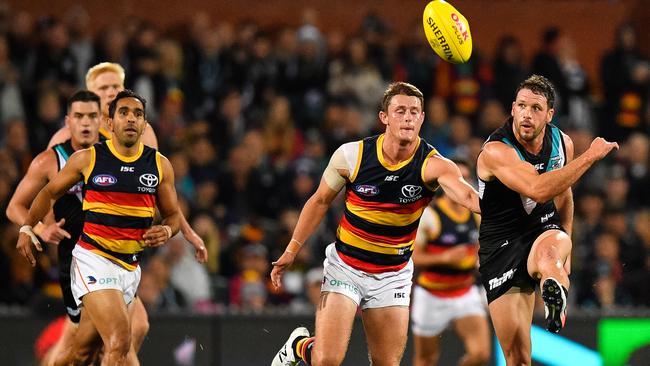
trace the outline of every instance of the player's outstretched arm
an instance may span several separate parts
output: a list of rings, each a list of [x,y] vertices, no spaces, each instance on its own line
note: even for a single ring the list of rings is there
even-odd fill
[[[48,176],[52,169],[56,170],[57,163],[55,154],[53,150],[49,149],[42,152],[35,158],[31,162],[26,174],[19,183],[11,198],[6,211],[7,216],[15,225],[22,225],[27,219],[30,206],[37,194],[48,182]],[[64,238],[70,238],[70,234],[60,227],[66,222],[63,218],[58,222],[47,225],[40,222],[33,227],[33,232],[46,242],[52,244],[57,244]]]
[[[143,236],[146,244],[153,247],[161,245],[178,232],[180,227],[180,213],[178,207],[177,196],[174,183],[174,174],[171,164],[167,158],[160,154],[162,173],[162,178],[157,191],[157,206],[163,218],[161,224],[152,226]]]
[[[208,259],[208,252],[204,242],[202,238],[193,230],[179,207],[178,209],[180,222],[180,230],[187,241],[194,247],[195,251],[195,256],[196,260],[200,263],[206,263]]]
[[[543,174],[538,174],[533,165],[520,159],[514,149],[502,143],[492,142],[485,145],[478,159],[477,167],[479,177],[484,180],[491,180],[494,176],[509,188],[532,199],[537,202],[547,202],[573,185],[587,170],[595,162],[603,158],[611,151],[618,148],[618,144],[609,142],[601,138],[596,138],[586,152],[563,167]]]
[[[433,182],[437,181],[449,198],[476,213],[480,213],[479,197],[477,191],[468,183],[464,179],[457,165],[450,160],[439,155],[434,155],[430,157],[424,172],[424,180],[427,182]]]
[[[92,148],[75,152],[70,158],[63,169],[46,185],[39,191],[30,208],[27,216],[19,232],[25,235],[19,235],[17,246],[17,250],[29,261],[32,266],[35,266],[35,260],[31,248],[31,244],[35,245],[39,251],[42,249],[32,229],[48,212],[51,208],[55,200],[59,198],[70,188],[78,182],[83,179],[85,169],[89,167],[91,162],[91,158],[93,153]]]
[[[325,215],[331,204],[338,194],[340,190],[335,190],[329,186],[323,177],[317,190],[306,203],[301,212],[295,229],[292,237],[281,257],[276,261],[272,263],[273,267],[271,274],[272,283],[277,288],[281,288],[281,278],[283,273],[293,262],[298,252],[309,237],[313,233],[320,223]]]

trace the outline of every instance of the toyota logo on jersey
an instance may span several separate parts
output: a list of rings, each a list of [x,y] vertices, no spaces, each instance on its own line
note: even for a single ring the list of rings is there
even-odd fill
[[[421,186],[409,185],[404,185],[401,190],[402,194],[406,197],[409,198],[413,198],[417,196],[422,192],[422,188]]]
[[[143,185],[147,187],[156,187],[158,184],[158,178],[157,176],[153,174],[148,173],[146,174],[142,174],[139,178],[139,182]]]

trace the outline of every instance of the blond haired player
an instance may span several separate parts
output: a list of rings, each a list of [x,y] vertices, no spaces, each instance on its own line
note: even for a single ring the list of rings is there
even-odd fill
[[[455,201],[475,211],[479,210],[477,192],[463,179],[457,166],[420,138],[419,133],[424,118],[422,93],[410,83],[397,82],[390,85],[384,94],[378,116],[385,128],[385,133],[342,145],[333,155],[317,190],[304,206],[292,238],[283,254],[273,265],[271,276],[274,286],[280,287],[283,272],[291,265],[302,246],[320,223],[334,198],[345,186],[346,202],[345,211],[338,228],[336,241],[327,247],[324,265],[324,278],[316,314],[316,337],[311,337],[305,327],[296,328],[272,361],[272,366],[293,366],[302,360],[311,365],[339,365],[344,359],[357,309],[361,306],[363,323],[372,365],[381,366],[398,366],[401,360],[407,337],[413,266],[411,255],[420,216],[439,185]]]

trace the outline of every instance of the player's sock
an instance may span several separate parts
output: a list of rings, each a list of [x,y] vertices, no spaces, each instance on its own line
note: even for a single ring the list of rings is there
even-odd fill
[[[300,337],[296,339],[294,348],[297,358],[303,360],[308,366],[311,362],[311,351],[315,338],[313,337]]]

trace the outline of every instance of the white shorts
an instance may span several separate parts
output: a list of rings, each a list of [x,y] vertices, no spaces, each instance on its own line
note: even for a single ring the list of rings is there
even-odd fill
[[[431,293],[420,286],[416,285],[413,292],[413,301],[411,311],[412,330],[415,335],[426,337],[431,337],[436,336],[443,332],[453,320],[465,317],[474,316],[486,316],[486,303],[485,296],[482,296],[477,286],[472,286],[470,290],[462,296],[449,298],[436,296]]]
[[[413,264],[411,260],[405,267],[398,271],[378,273],[369,273],[355,269],[343,262],[336,251],[335,244],[330,244],[326,249],[326,258],[324,262],[324,279],[321,288],[321,292],[333,292],[342,294],[350,298],[363,309],[393,306],[409,306],[413,272]]]
[[[83,296],[90,292],[107,289],[115,289],[122,292],[124,300],[127,305],[133,300],[141,278],[141,269],[139,265],[136,270],[130,271],[116,264],[108,259],[76,245],[72,252],[73,257],[70,270],[71,280],[71,290],[77,305],[81,306]]]

